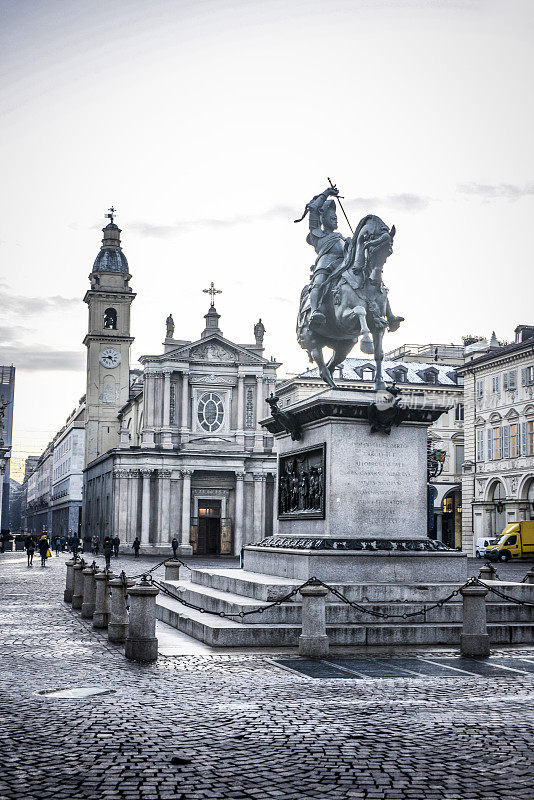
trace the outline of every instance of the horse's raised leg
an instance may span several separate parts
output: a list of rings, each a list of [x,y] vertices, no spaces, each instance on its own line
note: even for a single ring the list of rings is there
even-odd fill
[[[383,379],[382,374],[383,350],[382,346],[383,334],[384,332],[382,328],[372,333],[374,353],[374,357],[376,365],[375,384],[375,390],[382,390],[386,388],[386,385]]]
[[[364,305],[357,305],[343,312],[341,320],[345,328],[357,330],[359,328],[362,338],[360,344],[361,351],[368,354],[373,354],[373,344],[370,330],[367,323],[367,313]]]
[[[332,388],[336,388],[336,385],[332,377],[331,373],[327,367],[324,361],[322,350],[319,346],[314,346],[310,351],[312,357],[319,369],[320,374],[323,380]]]

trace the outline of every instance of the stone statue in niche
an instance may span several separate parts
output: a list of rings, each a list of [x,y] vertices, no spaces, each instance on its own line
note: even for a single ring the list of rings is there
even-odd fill
[[[309,232],[306,240],[315,250],[317,256],[312,269],[311,282],[302,289],[297,326],[297,336],[300,346],[307,351],[310,359],[318,365],[321,378],[334,389],[333,371],[347,356],[361,335],[360,347],[364,353],[373,354],[376,364],[375,389],[385,389],[385,384],[382,377],[382,341],[384,332],[397,330],[404,318],[393,314],[382,278],[383,267],[392,250],[395,226],[389,228],[377,215],[368,215],[361,219],[352,237],[344,238],[337,230],[336,199],[338,195],[338,189],[333,184],[307,204],[302,219],[309,213]],[[326,365],[322,353],[325,346],[335,351]]]
[[[166,338],[171,339],[174,337],[175,324],[171,313],[169,315],[166,320]]]
[[[324,444],[299,453],[280,457],[278,485],[278,510],[279,518],[324,518]]]
[[[258,322],[254,326],[254,333],[256,344],[259,347],[263,345],[263,341],[265,333],[265,328],[262,322],[261,317]]]

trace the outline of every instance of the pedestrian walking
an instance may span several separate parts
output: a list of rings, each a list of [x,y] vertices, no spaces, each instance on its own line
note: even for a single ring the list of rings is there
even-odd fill
[[[106,569],[110,569],[110,563],[111,557],[113,550],[113,544],[112,540],[109,536],[105,536],[103,544],[103,553],[105,560]]]
[[[55,545],[55,551],[56,557],[59,557],[59,555],[61,547],[61,538],[59,537],[58,536],[55,540],[54,547]]]
[[[70,541],[70,550],[76,560],[78,553],[78,537],[71,536]]]
[[[176,558],[179,545],[179,543],[176,537],[175,536],[171,542],[171,544],[173,552],[173,557]]]
[[[114,554],[115,558],[118,558],[119,554],[120,538],[116,535],[113,540],[113,546]]]
[[[91,550],[93,554],[97,555],[98,545],[98,539],[96,535],[94,535],[91,539]]]
[[[135,558],[139,558],[139,552],[141,543],[138,537],[136,537],[133,542],[132,547],[134,550],[134,554]]]
[[[33,558],[35,550],[35,544],[33,539],[31,535],[28,535],[25,540],[25,548],[27,553],[28,567],[33,567]]]
[[[98,537],[95,537],[95,546],[94,551],[96,556],[98,556],[100,547],[100,541]]]
[[[44,533],[39,540],[38,547],[41,559],[41,567],[46,567],[46,558],[51,556],[50,549],[50,545],[48,539]]]
[[[67,537],[63,536],[61,538],[61,551],[63,552],[65,551],[66,543],[66,538]]]

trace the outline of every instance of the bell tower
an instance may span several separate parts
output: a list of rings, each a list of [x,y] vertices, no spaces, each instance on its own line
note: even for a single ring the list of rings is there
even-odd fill
[[[121,231],[114,221],[115,208],[111,208],[106,216],[110,221],[103,229],[102,245],[89,276],[90,288],[84,297],[89,309],[88,332],[84,340],[87,350],[86,428],[85,443],[85,465],[117,446],[119,442],[119,428],[118,411],[129,399],[130,348],[133,338],[130,334],[130,306],[136,295],[129,286],[130,275],[127,259],[121,248],[120,236]]]

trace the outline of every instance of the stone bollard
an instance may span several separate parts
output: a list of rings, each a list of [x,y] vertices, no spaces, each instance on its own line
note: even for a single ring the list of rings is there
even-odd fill
[[[126,607],[126,595],[129,588],[135,585],[135,581],[131,579],[124,580],[120,577],[108,581],[108,585],[111,587],[112,593],[108,626],[108,640],[112,642],[121,643],[125,641],[128,633],[128,613]]]
[[[116,577],[112,572],[100,571],[95,574],[95,582],[96,586],[95,597],[95,608],[93,616],[93,628],[107,628],[109,622],[110,610],[109,581]]]
[[[463,598],[463,627],[460,639],[460,647],[461,655],[469,657],[487,657],[490,653],[490,638],[487,632],[486,609],[485,598],[489,590],[484,587],[475,585],[461,587],[460,592]]]
[[[66,584],[64,592],[64,601],[68,603],[72,603],[73,594],[74,578],[73,567],[75,563],[74,558],[66,561],[67,572],[66,575]]]
[[[526,573],[526,578],[525,583],[530,584],[534,584],[534,568],[530,567],[532,568]]]
[[[158,641],[155,635],[156,617],[156,597],[159,592],[158,587],[142,582],[129,590],[130,604],[130,621],[125,646],[125,653],[126,657],[133,660],[149,662],[157,660],[158,655]]]
[[[491,581],[495,580],[496,570],[494,566],[489,563],[485,563],[481,568],[479,572],[479,579],[483,581]]]
[[[164,562],[165,570],[165,580],[179,581],[180,561],[172,559]]]
[[[326,632],[325,605],[325,598],[329,590],[317,582],[309,584],[299,590],[302,597],[302,632],[299,638],[299,655],[317,658],[325,657],[329,651],[329,642]]]
[[[92,619],[94,613],[95,605],[96,586],[95,579],[96,566],[93,561],[93,565],[84,569],[82,573],[84,577],[83,582],[83,597],[81,609],[81,618]]]
[[[83,598],[83,571],[86,565],[83,559],[79,560],[73,566],[73,585],[72,608],[75,609],[81,609]]]

